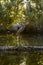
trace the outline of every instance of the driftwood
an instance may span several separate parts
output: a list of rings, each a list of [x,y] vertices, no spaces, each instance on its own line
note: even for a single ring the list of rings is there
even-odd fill
[[[14,53],[15,51],[19,52],[17,51],[22,52],[20,51],[25,52],[34,52],[32,51],[39,52],[43,52],[43,46],[0,46],[0,52],[3,52],[7,53],[5,52],[9,53],[13,52]]]

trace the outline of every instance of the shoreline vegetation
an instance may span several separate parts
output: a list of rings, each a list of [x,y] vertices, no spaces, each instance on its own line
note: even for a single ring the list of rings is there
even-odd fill
[[[9,0],[5,1],[7,0],[3,0],[1,1],[0,2],[0,34],[8,34],[6,33],[11,34],[12,33],[16,34],[17,31],[9,29],[9,27],[14,25],[18,23],[24,25],[26,25],[25,29],[19,34],[23,34],[21,33],[25,34],[29,33],[27,34],[43,34],[43,1],[41,0],[18,0],[20,1],[16,0]],[[23,29],[23,28],[22,27],[22,29]]]

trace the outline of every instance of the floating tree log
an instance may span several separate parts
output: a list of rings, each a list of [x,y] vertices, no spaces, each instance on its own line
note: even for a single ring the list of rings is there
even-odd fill
[[[14,53],[15,51],[19,51],[22,52],[20,51],[25,52],[34,52],[32,51],[39,52],[43,52],[43,46],[0,46],[0,52],[6,52],[4,53],[9,52],[7,53],[13,52]]]

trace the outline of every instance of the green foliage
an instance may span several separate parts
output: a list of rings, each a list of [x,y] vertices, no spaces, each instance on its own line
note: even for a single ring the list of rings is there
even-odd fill
[[[29,0],[31,1],[27,0],[26,1],[22,0],[1,0],[0,3],[0,28],[4,29],[8,29],[12,24],[21,23],[25,21],[25,23],[30,22],[30,21],[35,23],[38,22],[39,18],[41,17],[42,13],[41,0]]]

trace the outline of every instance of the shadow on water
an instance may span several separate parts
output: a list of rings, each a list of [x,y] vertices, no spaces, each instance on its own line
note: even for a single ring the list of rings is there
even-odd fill
[[[31,52],[17,52],[15,53],[0,53],[0,65],[43,65],[43,51],[42,53],[34,52],[29,53]]]
[[[15,34],[2,34],[4,35],[0,35],[0,46],[20,46],[18,45],[23,46],[28,46],[26,45],[31,46],[29,45],[35,46],[33,45],[39,46],[43,45],[43,35],[37,34],[39,35],[34,35],[32,36],[27,34],[23,35],[16,36]]]

